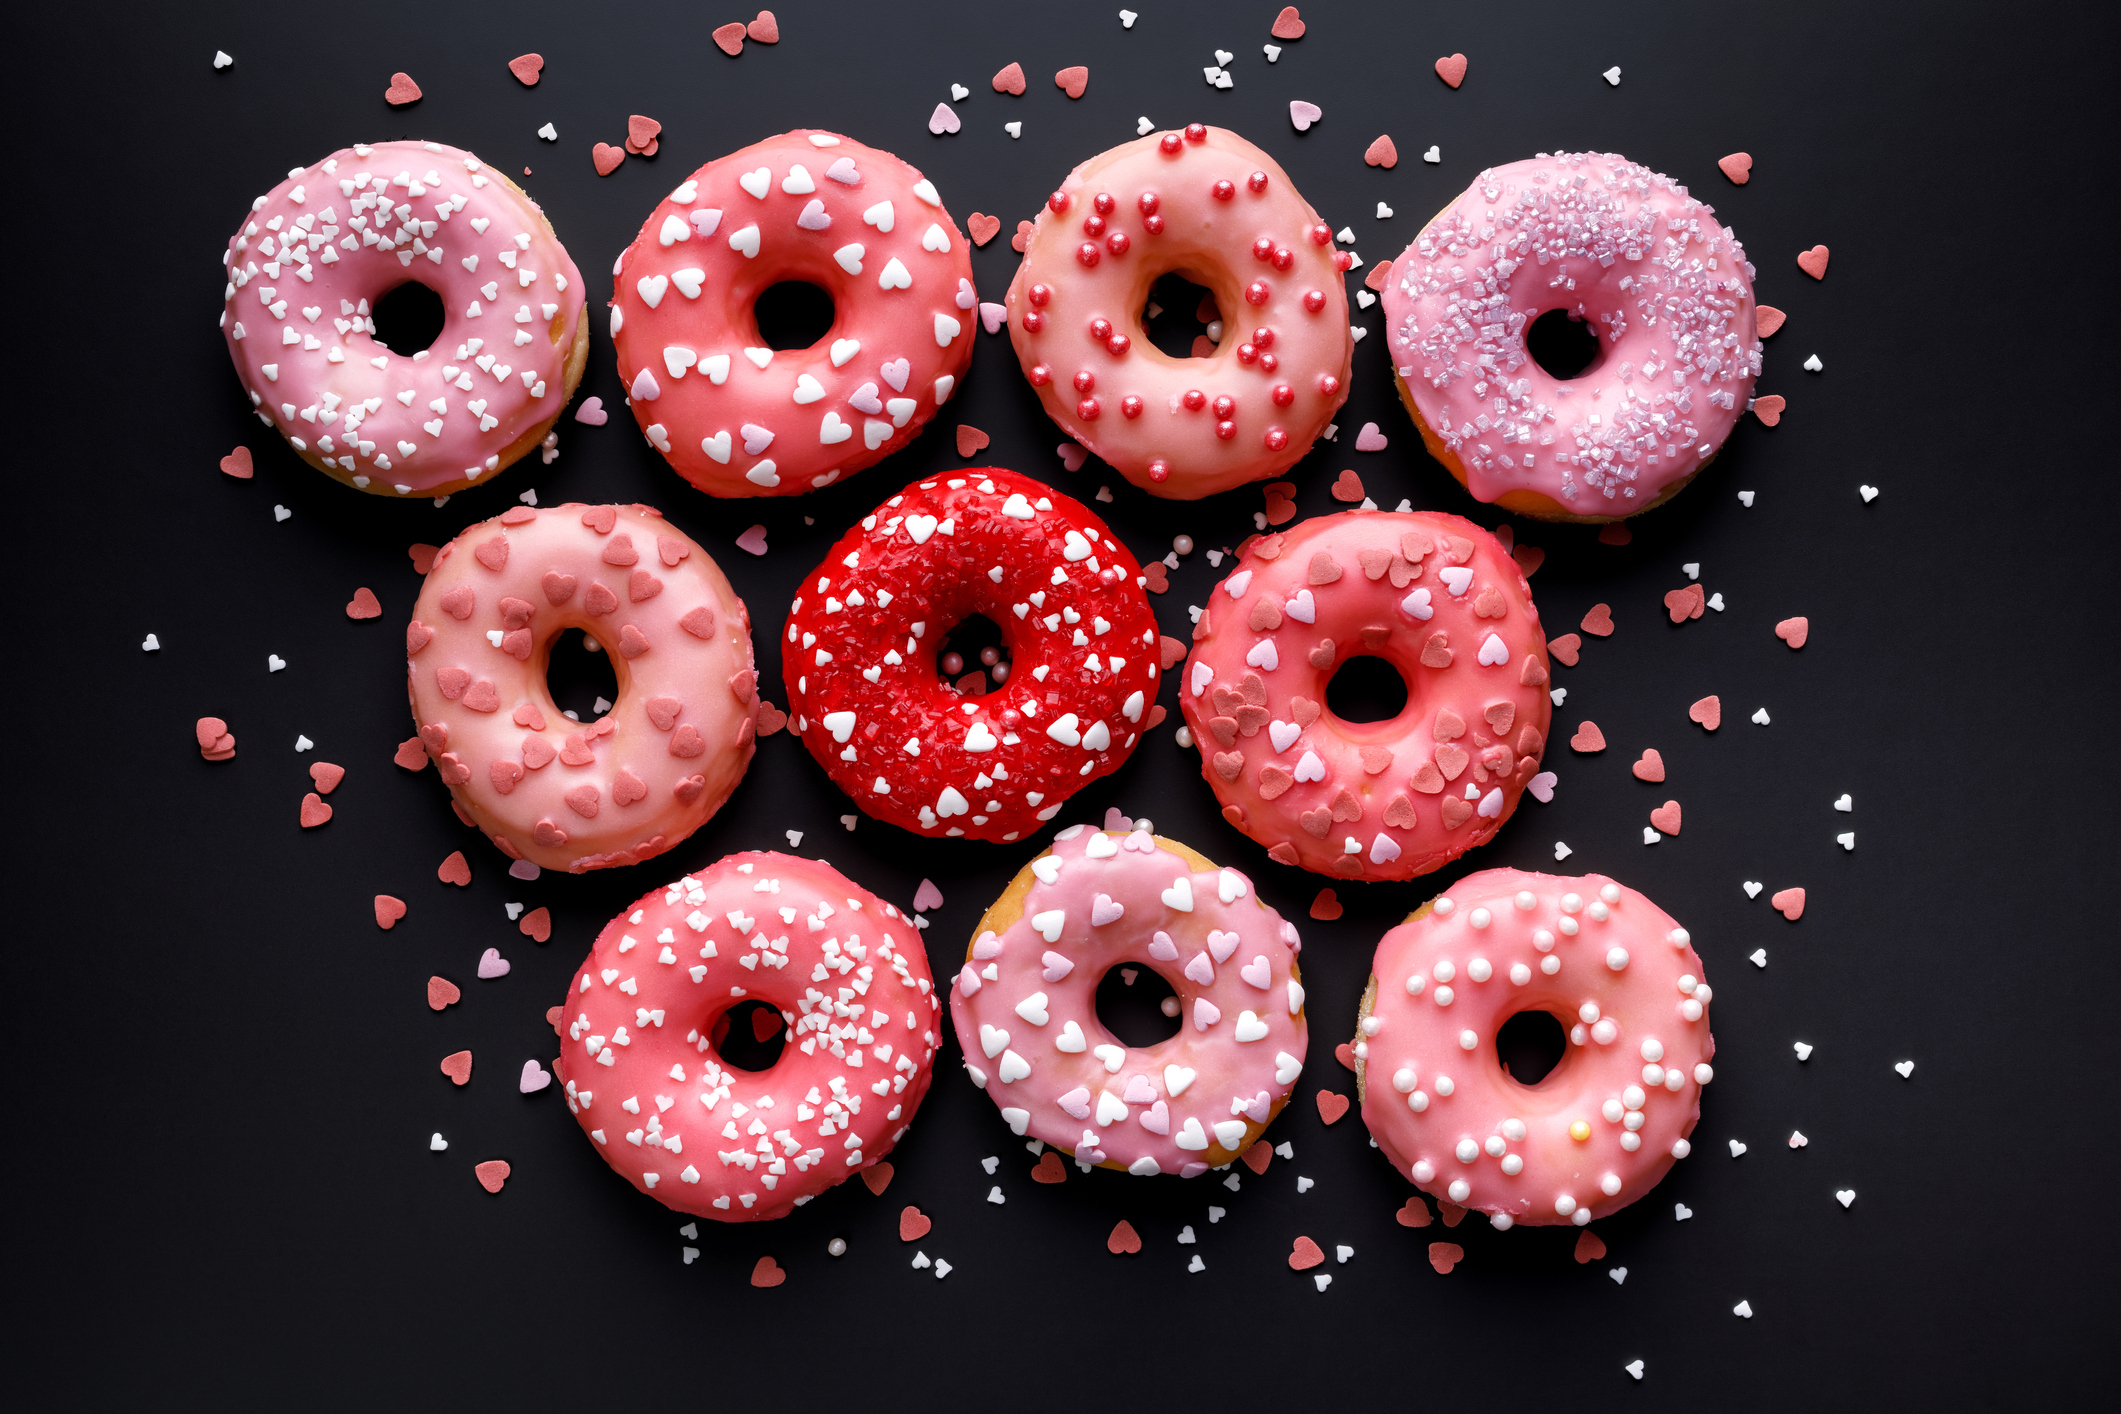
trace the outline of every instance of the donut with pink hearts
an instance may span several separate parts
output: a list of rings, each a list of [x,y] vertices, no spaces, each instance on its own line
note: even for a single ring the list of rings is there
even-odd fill
[[[1023,869],[984,916],[950,994],[951,1014],[971,1079],[993,1099],[1010,1128],[1091,1163],[1142,1175],[1171,1173],[1190,1178],[1238,1158],[1286,1102],[1305,1061],[1307,1026],[1297,931],[1258,896],[1249,879],[1178,843],[1137,829],[1102,831],[1080,824],[1059,831],[1050,850]],[[1097,1019],[1096,990],[1105,973],[1122,964],[1157,972],[1178,994],[1179,1034],[1147,1049],[1124,1046]]]
[[[1270,156],[1230,131],[1197,124],[1121,145],[1083,163],[1050,195],[1024,245],[1024,258],[1008,292],[1006,310],[1014,352],[1049,415],[1067,433],[1139,487],[1159,496],[1189,500],[1284,472],[1308,452],[1347,398],[1354,340],[1342,278],[1354,257],[1334,249],[1332,232]],[[1151,343],[1140,322],[1154,281],[1174,270],[1209,288],[1227,333],[1206,358],[1171,359]]]
[[[1599,874],[1570,878],[1498,868],[1469,875],[1387,933],[1378,946],[1352,1046],[1364,1122],[1392,1166],[1433,1196],[1486,1213],[1494,1226],[1584,1224],[1617,1211],[1646,1194],[1689,1149],[1715,1050],[1706,1011],[1712,995],[1688,932],[1647,898]],[[1509,1017],[1546,1011],[1570,1031],[1561,1062],[1533,1086],[1520,1083],[1501,1065],[1495,1036]]]
[[[582,376],[589,346],[581,276],[541,210],[515,183],[468,152],[434,142],[398,141],[354,146],[298,169],[257,201],[227,248],[222,327],[233,362],[256,413],[309,465],[370,494],[443,496],[488,479],[546,441]],[[375,338],[374,307],[385,294],[412,281],[440,296],[446,322],[432,348],[394,351]]]
[[[1552,713],[1546,640],[1520,568],[1486,529],[1448,513],[1355,511],[1314,518],[1247,542],[1200,616],[1180,700],[1207,782],[1223,805],[1223,816],[1281,862],[1347,878],[1404,880],[1439,868],[1496,834],[1538,772]],[[1407,705],[1392,719],[1346,722],[1325,705],[1327,685],[1341,666],[1358,655],[1379,657],[1397,669],[1407,686]]]
[[[787,496],[826,486],[904,447],[949,399],[969,365],[978,306],[966,239],[922,173],[890,154],[825,131],[798,129],[701,166],[656,207],[616,264],[610,326],[620,373],[642,432],[678,473],[704,492],[722,497]],[[808,281],[833,297],[834,321],[826,336],[806,350],[766,348],[753,310],[760,293],[783,281]]]
[[[553,1066],[573,1115],[613,1171],[667,1207],[697,1217],[734,1222],[779,1218],[883,1158],[905,1134],[929,1087],[941,1013],[923,949],[909,917],[821,862],[766,851],[733,855],[638,900],[600,932],[560,1008],[561,1054]],[[716,1051],[717,1023],[745,1000],[769,1003],[789,1030],[778,1058],[763,1072],[733,1070]]]
[[[436,553],[406,633],[408,692],[420,738],[461,813],[509,857],[576,873],[638,862],[671,849],[714,814],[741,780],[753,754],[757,696],[748,611],[709,554],[650,507],[570,504],[547,508],[518,507],[469,528]],[[552,643],[566,630],[580,630],[606,649],[617,684],[608,713],[581,724],[561,713],[545,681]]]

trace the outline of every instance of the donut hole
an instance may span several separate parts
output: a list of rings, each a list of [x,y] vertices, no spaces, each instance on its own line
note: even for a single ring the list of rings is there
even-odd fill
[[[1367,655],[1356,655],[1342,663],[1327,684],[1325,694],[1327,708],[1344,722],[1363,723],[1395,719],[1404,711],[1408,700],[1408,687],[1398,668],[1384,659]]]
[[[989,680],[996,687],[1007,681],[1011,670],[1009,643],[1000,626],[983,615],[975,615],[960,622],[937,639],[937,672],[944,681],[969,696],[981,696],[987,692]]]
[[[1512,1016],[1498,1029],[1495,1040],[1496,1051],[1505,1073],[1522,1085],[1535,1086],[1547,1077],[1559,1063],[1566,1052],[1567,1034],[1561,1021],[1552,1014],[1542,1011],[1525,1011]]]
[[[446,322],[446,314],[440,294],[417,281],[408,281],[385,293],[373,303],[371,316],[373,341],[387,349],[409,355],[429,349],[441,336]]]
[[[1159,277],[1151,286],[1148,306],[1143,310],[1141,323],[1150,343],[1167,356],[1178,359],[1194,357],[1194,342],[1197,337],[1207,337],[1207,324],[1220,318],[1213,293],[1185,272],[1174,271]]]
[[[1570,310],[1554,309],[1540,316],[1532,322],[1525,335],[1526,352],[1540,368],[1558,381],[1568,381],[1589,372],[1601,362],[1603,350],[1596,326]]]
[[[710,1031],[710,1044],[725,1065],[746,1072],[764,1072],[776,1064],[787,1042],[783,1015],[769,1003],[756,1000],[740,1002],[717,1019]]]
[[[801,281],[783,281],[765,289],[754,302],[753,313],[762,346],[777,350],[807,349],[819,343],[831,330],[836,315],[832,296],[820,286]]]
[[[546,678],[547,690],[555,705],[578,721],[589,722],[605,714],[617,695],[618,687],[608,652],[591,650],[585,645],[598,641],[588,634],[562,631],[549,645]]]
[[[1170,984],[1153,969],[1132,965],[1109,969],[1100,980],[1096,995],[1096,1013],[1099,1023],[1124,1046],[1135,1049],[1148,1049],[1167,1041],[1182,1029],[1177,996]]]

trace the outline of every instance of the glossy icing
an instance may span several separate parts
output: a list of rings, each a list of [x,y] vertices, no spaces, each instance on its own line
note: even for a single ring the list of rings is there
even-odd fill
[[[1179,699],[1203,759],[1203,774],[1230,821],[1282,862],[1354,879],[1405,879],[1434,870],[1491,837],[1509,817],[1539,765],[1551,719],[1548,654],[1528,585],[1493,534],[1455,515],[1355,510],[1307,520],[1247,542],[1197,623]],[[1373,654],[1396,667],[1409,688],[1406,706],[1395,718],[1369,723],[1345,722],[1324,706],[1328,681],[1349,657]]]
[[[931,183],[903,160],[836,134],[798,129],[703,165],[658,205],[616,264],[611,330],[620,373],[642,432],[680,474],[701,490],[723,497],[794,495],[830,484],[906,445],[952,394],[969,365],[978,305],[967,242]],[[809,349],[765,349],[752,308],[762,291],[784,281],[805,281],[827,290],[835,306],[831,331]]]
[[[1258,897],[1248,877],[1220,868],[1185,846],[1144,832],[1099,831],[1078,824],[1058,832],[1052,848],[1020,873],[985,917],[950,991],[951,1013],[970,1077],[993,1098],[1010,1127],[1084,1160],[1141,1175],[1173,1172],[1189,1178],[1230,1162],[1255,1140],[1290,1094],[1306,1055],[1307,1027],[1296,930]],[[1177,992],[1181,1022],[1178,1034],[1146,1050],[1121,1046],[1096,1017],[1095,992],[1104,973],[1122,963],[1155,971]]]
[[[777,1218],[884,1157],[905,1133],[929,1086],[940,1009],[917,932],[906,915],[819,861],[754,851],[731,856],[642,898],[603,928],[569,988],[561,1013],[561,1054],[553,1067],[574,1116],[606,1162],[629,1183],[676,1211],[724,1222]],[[780,1057],[763,1073],[724,1066],[712,1043],[715,1022],[747,999],[771,1003],[789,1028]]]
[[[222,328],[239,376],[256,412],[308,462],[336,479],[374,494],[440,496],[488,479],[545,440],[579,380],[588,351],[581,276],[540,209],[514,183],[467,152],[429,141],[357,144],[293,172],[262,198],[228,244]],[[446,314],[442,334],[428,350],[391,350],[374,340],[370,316],[377,299],[409,281],[438,293]]]
[[[1401,393],[1432,452],[1480,500],[1535,516],[1609,520],[1635,514],[1675,491],[1715,455],[1749,405],[1761,361],[1751,265],[1735,235],[1674,180],[1613,154],[1568,153],[1540,156],[1485,171],[1396,258],[1382,287],[1386,339]],[[1554,379],[1525,353],[1524,333],[1539,316],[1560,308],[1592,323],[1602,351],[1591,367],[1567,382]]]
[[[675,846],[716,812],[743,776],[754,749],[755,675],[747,610],[708,553],[646,506],[519,507],[467,529],[436,553],[407,629],[408,694],[421,739],[461,811],[509,857],[576,872],[638,862]],[[588,724],[569,720],[555,704],[544,680],[553,641],[568,629],[586,632],[607,651],[617,684],[610,712]]]
[[[1599,874],[1569,878],[1497,868],[1470,875],[1386,934],[1379,944],[1353,1044],[1364,1121],[1392,1166],[1436,1197],[1487,1213],[1495,1226],[1589,1223],[1642,1197],[1688,1151],[1715,1048],[1705,1010],[1711,995],[1688,933],[1645,897]],[[1512,1015],[1548,1011],[1571,1033],[1562,1059],[1536,1086],[1522,1085],[1503,1071],[1494,1042],[1499,1029]]]
[[[1269,155],[1230,131],[1196,124],[1181,132],[1154,134],[1109,150],[1076,168],[1040,211],[1006,300],[1011,342],[1047,413],[1068,433],[1135,484],[1159,496],[1193,499],[1283,472],[1305,455],[1347,397],[1353,342],[1342,276],[1353,258],[1334,251],[1331,231]],[[1140,322],[1154,280],[1175,270],[1211,291],[1228,332],[1209,358],[1173,359],[1152,346]]]

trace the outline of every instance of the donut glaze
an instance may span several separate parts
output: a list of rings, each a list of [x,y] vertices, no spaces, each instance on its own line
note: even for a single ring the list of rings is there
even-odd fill
[[[925,834],[1012,842],[1053,818],[1070,794],[1123,766],[1145,730],[1159,719],[1159,636],[1138,562],[1089,508],[1028,477],[990,467],[915,483],[884,503],[833,546],[791,605],[782,657],[793,727],[831,779],[871,816]],[[982,614],[1001,628],[1011,667],[1007,682],[980,696],[961,693],[939,680],[936,645],[961,620]]]
[[[1353,340],[1342,277],[1352,258],[1333,249],[1331,231],[1270,156],[1230,131],[1197,125],[1119,145],[1074,169],[1040,212],[1007,297],[1010,340],[1047,413],[1062,429],[1138,486],[1158,496],[1190,500],[1278,474],[1304,456],[1347,398]],[[1205,359],[1173,359],[1154,347],[1140,324],[1153,282],[1174,270],[1210,290],[1231,334]]]
[[[952,1018],[971,1079],[994,1099],[1009,1127],[1090,1162],[1140,1175],[1172,1173],[1191,1178],[1239,1157],[1284,1105],[1302,1068],[1308,1036],[1296,930],[1259,898],[1244,874],[1217,866],[1182,844],[1137,830],[1124,833],[1076,825],[1059,832],[1052,848],[1021,872],[987,913],[950,992]],[[1106,972],[1122,963],[1154,971],[1172,986],[1181,1004],[1179,1034],[1147,1049],[1121,1046],[1096,1017],[1096,990]]]
[[[642,898],[603,929],[568,990],[560,1058],[553,1064],[572,1113],[613,1171],[672,1210],[734,1223],[780,1217],[884,1157],[905,1133],[929,1086],[940,1010],[918,935],[905,915],[822,862],[753,851],[731,856]],[[791,1030],[775,1064],[756,1074],[723,1065],[711,1038],[721,1015],[747,999],[770,1003]]]
[[[1687,932],[1642,895],[1598,874],[1573,878],[1495,868],[1470,875],[1383,936],[1361,1006],[1353,1048],[1363,1119],[1391,1164],[1432,1195],[1489,1214],[1493,1225],[1589,1223],[1643,1197],[1688,1151],[1715,1048],[1705,1012],[1711,995]],[[1561,1062],[1535,1085],[1520,1084],[1503,1069],[1494,1042],[1501,1025],[1513,1014],[1551,1012],[1571,1034]]]
[[[610,326],[621,375],[642,432],[680,474],[701,490],[722,497],[795,495],[831,484],[906,445],[951,395],[969,364],[978,304],[965,237],[921,172],[892,155],[831,133],[798,129],[704,165],[659,204],[617,263]],[[765,348],[753,310],[759,294],[785,280],[821,286],[834,300],[834,324],[822,340],[805,350]]]
[[[514,182],[467,152],[433,142],[400,141],[344,148],[313,166],[298,168],[262,198],[228,245],[222,326],[236,370],[255,410],[305,461],[340,481],[374,494],[438,496],[460,491],[509,465],[545,440],[582,376],[588,345],[581,276],[538,206]],[[441,297],[444,329],[430,350],[395,352],[373,338],[372,309],[381,296],[410,281],[425,285]]]
[[[1400,394],[1431,452],[1477,499],[1537,518],[1608,522],[1636,514],[1672,496],[1713,458],[1748,407],[1761,365],[1752,267],[1736,237],[1672,179],[1613,154],[1550,154],[1488,170],[1437,216],[1393,263],[1382,289],[1387,338]],[[1597,359],[1573,379],[1557,381],[1527,355],[1524,339],[1534,320],[1558,308],[1590,323],[1600,342]]]
[[[1282,862],[1347,878],[1404,879],[1430,872],[1490,838],[1509,817],[1539,764],[1551,718],[1546,641],[1520,569],[1489,532],[1455,515],[1355,510],[1311,519],[1246,544],[1201,616],[1179,700],[1203,759],[1203,774],[1230,821]],[[1408,684],[1407,706],[1394,718],[1364,724],[1345,721],[1325,707],[1326,686],[1342,663],[1363,654],[1383,658]]]
[[[467,529],[436,553],[406,634],[409,697],[420,737],[460,810],[508,856],[574,872],[634,863],[670,849],[715,814],[742,777],[754,750],[755,675],[747,610],[708,553],[646,506],[568,505],[534,510],[523,506]],[[582,630],[606,648],[617,683],[611,711],[589,724],[576,724],[554,703],[545,680],[552,643],[568,629]]]

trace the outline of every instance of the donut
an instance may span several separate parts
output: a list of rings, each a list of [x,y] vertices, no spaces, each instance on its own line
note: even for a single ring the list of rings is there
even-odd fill
[[[434,142],[398,141],[344,148],[311,167],[298,167],[253,206],[226,249],[223,330],[236,370],[255,411],[304,461],[340,481],[375,495],[443,496],[489,478],[546,441],[582,376],[589,345],[581,276],[541,210],[515,183],[468,152]],[[372,313],[383,295],[408,282],[425,286],[439,295],[446,316],[441,335],[428,350],[393,350],[376,339]]]
[[[465,530],[435,555],[406,634],[409,697],[419,736],[460,812],[509,857],[576,873],[638,862],[670,849],[715,814],[742,777],[754,751],[756,680],[747,610],[708,553],[650,507],[570,504],[539,509],[520,506]],[[576,723],[558,708],[545,681],[552,643],[568,629],[582,630],[607,649],[617,684],[611,709],[592,723]]]
[[[1435,1197],[1486,1213],[1494,1226],[1586,1224],[1640,1199],[1688,1152],[1715,1049],[1706,1014],[1711,992],[1687,931],[1643,895],[1598,874],[1571,878],[1496,868],[1469,875],[1383,935],[1360,1006],[1353,1049],[1361,1113],[1377,1145],[1393,1166]],[[1532,1086],[1515,1081],[1499,1060],[1495,1037],[1505,1020],[1524,1012],[1548,1012],[1570,1031],[1556,1068]],[[1367,1085],[1372,1064],[1385,1084]]]
[[[952,1019],[971,1079],[993,1099],[1010,1128],[1091,1163],[1140,1175],[1174,1173],[1190,1178],[1238,1158],[1286,1103],[1306,1056],[1307,1030],[1297,930],[1259,898],[1249,879],[1181,844],[1143,831],[1101,831],[1077,824],[1057,833],[1053,847],[1020,872],[985,915],[949,995]],[[1178,993],[1180,1024],[1177,1034],[1148,1049],[1123,1046],[1097,1019],[1096,990],[1106,972],[1122,964],[1156,972]]]
[[[1139,563],[1092,510],[1042,483],[1003,469],[983,468],[914,483],[881,505],[832,547],[790,606],[782,657],[793,728],[832,780],[870,816],[928,835],[1012,842],[1053,818],[1069,795],[1123,766],[1145,730],[1159,722],[1159,636]],[[992,690],[962,678],[953,688],[938,677],[938,644],[964,619],[982,615],[1000,627],[1009,663]]]
[[[620,373],[642,432],[678,473],[701,490],[720,497],[787,496],[823,487],[907,445],[951,395],[969,365],[978,304],[966,240],[930,181],[897,157],[830,132],[799,130],[758,143],[700,167],[657,206],[617,263],[610,326]],[[832,296],[835,321],[826,336],[806,350],[764,348],[753,308],[760,293],[783,281],[809,282]]]
[[[1538,768],[1551,720],[1548,651],[1527,583],[1493,534],[1453,514],[1352,511],[1311,519],[1246,543],[1197,622],[1192,659],[1180,692],[1182,710],[1226,819],[1284,863],[1350,879],[1403,880],[1437,869],[1496,834]],[[1405,708],[1388,720],[1350,723],[1326,708],[1326,686],[1341,665],[1358,656],[1378,656],[1397,670],[1408,688]]]
[[[553,1066],[573,1115],[611,1169],[671,1210],[736,1223],[781,1217],[883,1158],[903,1136],[929,1087],[940,1010],[919,936],[906,915],[821,862],[766,851],[734,854],[641,898],[602,929],[560,1006],[561,1054]],[[763,1072],[737,1070],[716,1050],[717,1022],[746,1000],[771,1004],[788,1028],[779,1057]]]
[[[1332,233],[1273,158],[1231,131],[1195,124],[1114,147],[1076,168],[1047,201],[1029,235],[1006,304],[1012,346],[1049,416],[1066,432],[1137,486],[1158,496],[1190,500],[1284,472],[1303,457],[1347,398],[1354,341],[1342,279],[1353,257],[1334,250]],[[1230,333],[1205,359],[1172,359],[1152,345],[1141,323],[1154,280],[1173,271],[1209,289]]]
[[[1670,499],[1713,458],[1749,405],[1761,364],[1752,267],[1737,239],[1673,179],[1612,154],[1552,154],[1489,169],[1432,221],[1390,267],[1382,286],[1385,330],[1399,393],[1432,455],[1477,499],[1531,518],[1590,522],[1621,520]],[[1557,309],[1587,324],[1598,341],[1593,361],[1573,378],[1558,381],[1528,354],[1525,337],[1535,321]]]

